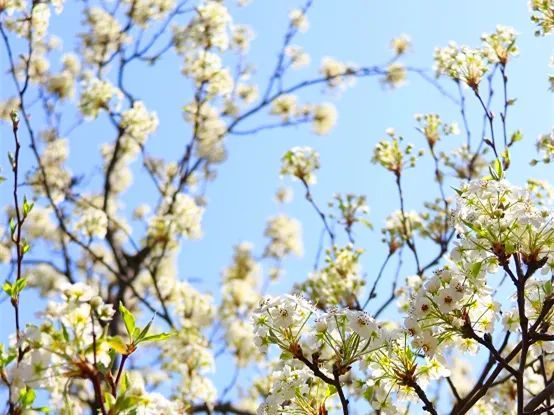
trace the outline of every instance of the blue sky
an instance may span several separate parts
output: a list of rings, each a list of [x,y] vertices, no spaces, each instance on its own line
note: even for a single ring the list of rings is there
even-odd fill
[[[221,269],[230,262],[233,245],[246,240],[253,242],[260,253],[264,247],[263,231],[266,219],[280,209],[273,201],[274,190],[283,183],[279,178],[280,157],[292,146],[309,145],[320,151],[322,167],[313,193],[320,205],[325,206],[335,192],[353,192],[367,195],[376,231],[359,230],[357,240],[366,253],[362,258],[363,271],[371,277],[376,274],[387,250],[380,242],[379,230],[387,213],[398,207],[392,175],[370,163],[373,148],[388,127],[393,127],[408,141],[423,149],[426,145],[414,128],[413,113],[438,112],[445,121],[461,121],[456,107],[420,79],[412,75],[405,87],[392,91],[383,87],[376,78],[362,79],[352,88],[341,94],[325,93],[319,85],[299,93],[301,102],[331,101],[338,107],[338,125],[327,137],[312,135],[308,126],[272,130],[248,137],[228,137],[228,160],[217,168],[218,179],[207,186],[208,208],[204,218],[204,239],[183,243],[179,266],[180,278],[194,278],[200,290],[218,292]],[[521,184],[529,176],[552,179],[552,171],[541,167],[531,169],[526,163],[535,154],[534,143],[538,135],[549,131],[554,124],[554,103],[546,81],[549,56],[554,53],[552,38],[535,38],[526,2],[513,0],[442,2],[426,0],[394,2],[319,0],[309,12],[310,30],[297,36],[295,42],[311,53],[312,64],[307,68],[291,73],[286,83],[316,77],[320,58],[328,56],[362,65],[384,64],[392,56],[388,46],[391,39],[405,32],[413,39],[413,50],[401,61],[410,66],[431,68],[433,48],[446,45],[450,40],[478,47],[482,32],[492,32],[497,24],[513,26],[520,34],[518,41],[521,52],[508,69],[510,97],[518,97],[516,105],[510,109],[509,130],[521,129],[525,137],[514,153],[508,179]],[[190,87],[179,74],[181,64],[177,58],[168,55],[153,69],[138,65],[129,71],[129,88],[152,109],[158,112],[160,127],[147,144],[154,153],[168,158],[184,145],[187,129],[182,119],[181,107],[190,100]],[[248,59],[257,66],[255,78],[263,88],[273,67],[287,24],[288,11],[301,4],[296,1],[255,0],[247,7],[238,9],[232,5],[236,22],[250,24],[256,33]],[[321,229],[319,218],[305,201],[299,184],[284,180],[295,192],[293,203],[285,207],[286,213],[302,221],[305,249],[304,257],[285,261],[286,277],[270,288],[272,292],[285,292],[296,282],[305,278],[311,269]],[[98,153],[99,143],[113,139],[113,132],[100,122],[93,126],[85,125],[70,136],[71,154],[70,166],[73,171],[93,172],[99,163],[89,155]],[[436,195],[430,163],[424,162],[406,178],[405,186],[408,209],[419,209],[425,200]],[[63,40],[66,52],[76,46],[75,32],[80,30],[76,2],[69,2],[67,13],[52,19],[52,31]],[[124,199],[129,208],[149,199],[138,177]],[[480,132],[482,114],[476,100],[469,94],[468,101],[470,120],[475,135]],[[13,146],[7,124],[0,126],[0,152],[5,153]],[[12,84],[6,76],[0,83],[2,97],[8,96]],[[10,318],[0,329],[2,340],[12,330]],[[5,204],[12,203],[5,183],[1,191]],[[269,119],[263,113],[250,124],[258,125]],[[449,139],[448,146],[463,142],[461,136]],[[5,315],[11,312],[8,301],[0,305]],[[408,260],[403,276],[414,273]],[[384,281],[382,297],[388,295],[389,282]],[[23,321],[33,320],[31,313],[24,313]],[[7,174],[9,170],[2,156],[2,169]],[[3,56],[1,61],[3,71],[7,64]]]

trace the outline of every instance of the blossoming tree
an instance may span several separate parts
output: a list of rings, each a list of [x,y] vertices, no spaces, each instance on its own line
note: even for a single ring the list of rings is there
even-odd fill
[[[54,412],[61,414],[289,414],[368,413],[537,414],[554,412],[554,288],[554,228],[550,184],[530,178],[523,187],[510,184],[511,154],[524,135],[506,122],[516,102],[509,94],[508,72],[518,51],[516,30],[499,25],[470,47],[454,43],[435,49],[433,69],[410,67],[401,62],[412,43],[406,35],[391,40],[393,56],[387,64],[364,66],[324,57],[316,75],[291,83],[288,74],[310,63],[310,55],[295,43],[299,33],[308,31],[311,0],[290,11],[282,45],[265,84],[253,83],[254,64],[248,55],[253,30],[233,20],[228,2],[213,0],[134,0],[65,2],[61,0],[0,0],[1,63],[13,94],[0,103],[0,114],[10,138],[9,167],[3,174],[1,187],[10,191],[0,243],[0,258],[6,271],[2,324],[11,327],[13,334],[0,345],[0,376],[7,415]],[[271,282],[283,277],[287,257],[302,254],[301,223],[282,213],[268,219],[264,234],[269,242],[259,253],[249,243],[235,245],[232,263],[222,271],[218,301],[180,277],[175,265],[184,241],[200,238],[207,203],[204,194],[226,157],[226,141],[235,135],[255,135],[264,130],[310,124],[314,134],[328,134],[338,118],[334,106],[326,102],[306,103],[303,93],[315,85],[334,92],[352,87],[358,77],[375,77],[386,88],[400,87],[410,75],[421,79],[459,109],[459,122],[444,121],[439,113],[417,114],[414,123],[423,146],[408,144],[393,128],[375,145],[372,161],[390,174],[391,196],[397,197],[399,207],[389,214],[381,231],[387,254],[377,275],[362,274],[359,263],[365,249],[356,239],[358,228],[371,228],[365,194],[336,194],[327,206],[312,194],[321,160],[315,149],[298,145],[281,156],[283,180],[294,180],[323,228],[313,272],[297,281],[289,294],[265,296]],[[158,130],[158,117],[128,77],[138,66],[159,78],[158,65],[168,55],[176,56],[188,86],[182,108],[187,139],[171,141],[171,158],[156,156],[148,138]],[[108,127],[100,153],[101,166],[92,173],[69,171],[69,137],[103,123]],[[409,210],[403,180],[423,157],[432,164],[437,196],[419,211]],[[52,14],[78,13],[81,22],[76,53],[68,53],[48,28]],[[554,1],[531,0],[530,18],[541,38],[554,30]],[[209,373],[221,354],[235,370],[229,385],[218,392]],[[131,210],[125,203],[133,175],[148,183],[154,191]],[[536,143],[541,157],[530,164],[549,163],[554,157],[554,134],[545,132]],[[36,291],[41,310],[33,321],[26,321],[24,292]],[[474,132],[466,116],[469,107],[481,112],[484,128]],[[256,378],[247,385],[238,381],[239,371],[258,366]],[[443,145],[444,137],[461,135],[462,144],[454,149]],[[395,259],[399,260],[393,282],[382,277]],[[279,203],[288,202],[291,190],[281,187],[275,196]],[[475,378],[468,376],[467,356],[474,356]],[[501,103],[491,98],[499,84]],[[262,281],[261,263],[270,267]]]

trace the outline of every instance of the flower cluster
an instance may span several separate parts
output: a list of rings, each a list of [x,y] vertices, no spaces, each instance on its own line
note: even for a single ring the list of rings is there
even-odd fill
[[[533,201],[535,203],[539,206],[543,206],[551,204],[554,199],[554,188],[548,181],[539,179],[531,178],[527,180],[525,187]]]
[[[539,27],[535,33],[543,36],[548,34],[554,30],[554,3],[550,0],[531,0],[530,5],[532,12],[531,19],[534,23],[538,25]]]
[[[348,86],[352,83],[354,79],[351,75],[355,72],[355,67],[330,57],[324,57],[321,62],[320,68],[320,72],[326,80],[328,87],[333,88]]]
[[[37,193],[45,195],[46,191],[44,185],[45,182],[49,189],[50,196],[56,204],[64,200],[67,191],[71,183],[71,172],[65,167],[65,163],[69,155],[69,144],[67,139],[57,137],[53,131],[46,134],[42,137],[46,142],[41,156],[43,172],[38,169],[30,178],[30,182]]]
[[[213,323],[216,311],[212,296],[198,291],[188,281],[178,281],[168,268],[163,274],[164,278],[159,282],[159,289],[168,306],[174,308],[177,319],[177,328],[172,336],[160,343],[160,355],[162,362],[162,370],[170,373],[174,373],[178,381],[174,383],[174,394],[178,397],[177,402],[213,402],[216,397],[216,391],[212,382],[207,375],[214,370],[215,366],[214,356],[210,349],[208,340],[202,332]],[[145,280],[151,281],[150,275]],[[174,266],[170,261],[167,265]],[[152,291],[157,292],[153,287]]]
[[[185,60],[182,73],[195,81],[197,87],[203,85],[207,85],[206,90],[209,97],[224,96],[230,94],[233,89],[233,80],[228,69],[223,66],[220,55],[203,50],[199,50],[194,53],[189,53],[185,56]]]
[[[122,29],[121,25],[114,16],[103,9],[96,7],[86,9],[86,21],[82,22],[89,27],[89,32],[81,34],[83,56],[88,63],[100,65],[123,44],[127,43],[129,39],[127,35]]]
[[[348,380],[375,409],[391,413],[388,409],[394,406],[393,395],[413,398],[417,397],[414,384],[425,384],[430,380],[445,376],[449,373],[438,360],[430,357],[418,357],[424,347],[417,345],[412,348],[407,342],[407,334],[393,327],[380,324],[363,311],[331,309],[327,312],[319,311],[301,297],[283,296],[275,298],[268,297],[263,300],[253,316],[257,345],[264,350],[270,345],[277,345],[282,352],[281,358],[286,366],[289,387],[278,381],[274,381],[268,399],[260,407],[259,414],[274,414],[290,403],[307,398],[309,384],[313,385],[312,379],[316,377],[334,388],[327,396],[335,395],[336,378]],[[362,370],[369,371],[369,378],[366,373],[359,378],[352,366],[357,362]],[[299,361],[305,364],[299,367]]]
[[[35,41],[32,55],[27,56],[23,54],[19,57],[19,61],[15,63],[14,68],[16,76],[20,79],[25,79],[28,75],[29,83],[45,85],[49,76],[50,62],[48,58],[48,54],[58,47],[56,41],[50,41],[46,40]]]
[[[275,98],[272,102],[270,114],[275,115],[281,118],[283,124],[291,124],[309,121],[312,121],[313,130],[316,134],[321,135],[328,134],[335,124],[337,119],[337,112],[334,106],[329,103],[323,103],[314,105],[310,104],[299,105],[296,96],[291,94],[283,94]]]
[[[101,149],[104,162],[104,168],[106,172],[110,172],[110,192],[115,193],[121,193],[131,184],[132,176],[130,166],[143,149],[148,137],[156,131],[158,124],[158,119],[156,113],[148,111],[142,101],[134,101],[132,107],[122,112],[119,123],[120,135],[118,143],[103,145]]]
[[[260,296],[257,289],[260,278],[261,268],[252,255],[252,246],[247,243],[241,243],[235,247],[232,264],[222,271],[222,300],[218,313],[221,317],[222,323],[225,329],[225,339],[231,351],[235,356],[238,367],[242,367],[259,356],[258,351],[254,344],[251,326],[246,318],[259,302]]]
[[[384,242],[388,245],[391,252],[395,251],[413,238],[416,232],[423,230],[423,219],[419,213],[415,211],[410,211],[404,212],[397,210],[388,215],[386,219],[385,225],[381,231],[384,236],[383,242]]]
[[[309,54],[305,52],[301,46],[295,45],[290,45],[285,48],[285,52],[286,56],[290,59],[290,64],[293,68],[297,69],[306,66],[310,63],[310,58]]]
[[[126,135],[140,145],[144,144],[148,136],[152,134],[157,129],[158,123],[158,119],[156,113],[149,113],[142,101],[135,101],[130,109],[123,112],[121,116],[120,127],[124,130]]]
[[[539,138],[536,144],[538,152],[540,153],[542,162],[547,164],[554,161],[554,128],[550,133],[542,134]],[[532,160],[530,164],[537,164],[540,160]]]
[[[79,107],[83,115],[89,119],[93,119],[97,117],[101,110],[111,111],[112,106],[117,106],[117,102],[121,100],[122,95],[118,88],[114,86],[108,81],[104,81],[97,78],[89,78],[84,84],[80,99]],[[115,99],[116,105],[111,101]]]
[[[259,93],[258,89],[256,85],[242,84],[238,84],[236,88],[236,94],[244,103],[249,104],[255,102],[258,98]]]
[[[339,214],[331,213],[330,217],[337,219],[338,223],[344,226],[345,231],[350,235],[352,234],[352,229],[354,224],[359,223],[363,224],[371,229],[372,225],[367,218],[369,211],[365,195],[356,195],[352,193],[340,194],[337,193],[329,204],[329,208],[336,208]]]
[[[295,413],[292,411],[306,409],[306,404],[302,405],[303,401],[310,391],[310,383],[314,382],[313,376],[308,369],[301,366],[296,368],[289,365],[284,365],[282,369],[273,373],[270,393],[257,410],[257,415],[277,415],[285,411],[289,413]]]
[[[309,26],[309,22],[306,16],[301,9],[293,9],[289,14],[289,18],[292,26],[301,32],[305,32],[308,30]]]
[[[316,134],[321,135],[328,134],[330,130],[334,127],[337,119],[337,112],[335,108],[332,104],[326,103],[315,105],[312,113],[313,119],[313,130]]]
[[[532,267],[541,267],[540,262],[552,254],[554,242],[554,226],[552,222],[552,215],[549,210],[535,206],[527,193],[522,189],[514,186],[504,180],[475,180],[464,186],[459,190],[458,204],[456,209],[453,213],[453,223],[458,233],[464,236],[458,243],[452,254],[453,260],[463,259],[469,263],[492,262],[504,267],[514,253],[520,254],[524,263]]]
[[[407,72],[405,66],[400,63],[392,63],[387,66],[385,75],[381,82],[386,85],[392,88],[400,87],[406,83]]]
[[[216,108],[208,104],[198,105],[194,104],[190,104],[184,107],[184,117],[186,121],[192,124],[195,129],[197,143],[196,152],[199,157],[205,157],[212,163],[220,163],[225,159],[226,155],[225,149],[223,145],[223,140],[226,130],[225,124],[221,118],[220,113]]]
[[[230,68],[224,61],[224,52],[231,48],[239,54],[245,54],[252,36],[247,26],[233,25],[232,19],[226,6],[220,1],[204,0],[195,9],[195,15],[185,26],[173,25],[172,45],[178,55],[183,57],[182,74],[192,80],[196,91],[195,98],[184,107],[184,118],[194,131],[194,149],[197,155],[206,159],[211,163],[221,163],[227,156],[222,142],[227,130],[222,116],[239,116],[240,108],[236,100],[237,96],[245,103],[253,102],[257,97],[257,90],[255,86],[247,85],[242,82],[248,79],[248,69],[241,70],[240,76],[233,76]],[[223,106],[218,105],[222,101]]]
[[[499,25],[494,33],[482,35],[482,49],[472,48],[465,46],[458,46],[455,42],[451,42],[447,47],[435,49],[435,67],[438,75],[444,74],[467,85],[476,92],[480,83],[484,76],[489,70],[489,64],[494,64],[498,63],[504,67],[507,63],[510,57],[518,54],[518,49],[515,43],[517,34],[513,28]]]
[[[80,231],[89,238],[104,238],[107,232],[108,220],[106,213],[100,209],[95,207],[88,207],[79,213],[79,218],[75,225],[75,229]]]
[[[180,381],[176,383],[175,393],[181,401],[188,402],[202,402],[213,403],[216,398],[216,389],[212,382],[206,375],[213,371],[215,364],[213,354],[210,350],[208,340],[201,333],[198,327],[182,328],[168,339],[161,343],[161,355],[163,358],[162,368],[166,371],[173,373],[180,377]],[[193,308],[193,303],[189,303],[189,307]]]
[[[26,3],[22,1],[8,1],[2,10],[6,9],[10,15],[16,12],[24,12],[24,15],[15,15],[10,18],[6,19],[6,24],[7,28],[17,34],[18,36],[28,38],[32,34],[34,41],[42,41],[47,35],[50,23],[51,13],[50,8],[48,3],[43,3],[33,4],[28,13],[26,10]],[[57,5],[56,12],[61,12],[62,7],[60,0],[56,0]]]
[[[483,42],[483,54],[491,64],[498,63],[504,66],[507,64],[509,57],[517,55],[519,51],[516,45],[516,40],[517,32],[511,27],[498,25],[495,32],[490,34],[487,33],[483,34],[481,38]]]
[[[487,167],[487,163],[485,159],[481,154],[475,155],[466,144],[463,145],[448,152],[444,151],[440,151],[438,156],[442,164],[444,164],[451,172],[454,177],[464,180],[466,180],[482,176],[483,170]]]
[[[526,312],[525,314],[529,322],[533,324],[538,321],[543,310],[543,304],[548,303],[549,299],[553,292],[551,282],[537,279],[534,279],[527,282],[526,288],[525,305]],[[521,322],[518,307],[514,302],[509,309],[503,310],[502,321],[505,330],[516,332],[521,332]],[[541,342],[537,345],[543,350],[552,350],[552,345],[547,342]],[[545,270],[550,271],[553,264],[549,263]],[[546,329],[545,332],[551,333],[552,329]]]
[[[482,79],[488,70],[487,63],[481,50],[472,48],[465,46],[460,47],[452,41],[447,47],[435,49],[435,58],[436,70],[438,74],[444,74],[450,77],[456,81],[462,82],[474,90],[477,90]]]
[[[29,403],[21,399],[29,388],[47,389],[50,393],[50,407],[62,411],[67,410],[67,401],[63,397],[65,388],[73,383],[79,384],[81,379],[89,379],[95,369],[92,362],[108,368],[112,358],[110,340],[105,336],[102,326],[111,320],[115,312],[112,306],[104,303],[93,288],[82,283],[72,284],[65,284],[60,287],[63,297],[61,302],[50,302],[42,316],[44,320],[40,325],[28,325],[21,335],[20,343],[11,345],[9,349],[0,353],[2,364],[12,401],[22,406]],[[10,355],[16,356],[18,346],[26,351],[19,362],[5,367],[11,360]]]
[[[197,8],[197,14],[186,27],[173,26],[173,38],[174,46],[179,53],[185,54],[190,50],[206,50],[212,47],[222,50],[226,50],[229,45],[229,26],[232,20],[230,15],[225,5],[218,1],[206,0],[201,3]]]
[[[161,20],[173,7],[176,0],[126,0],[125,2],[130,4],[130,11],[129,9],[130,16],[138,26],[145,28],[151,20]]]
[[[390,45],[391,50],[393,51],[395,55],[399,56],[404,54],[409,51],[412,45],[410,37],[405,34],[404,34],[392,39]]]
[[[0,119],[3,120],[7,121],[11,120],[11,113],[16,109],[19,107],[19,99],[14,97],[13,97],[3,101],[0,101]]]
[[[80,71],[80,64],[76,56],[72,54],[65,54],[62,59],[62,70],[58,73],[49,75],[46,88],[51,93],[61,99],[71,98],[74,94],[75,90],[75,84]]]
[[[325,310],[332,306],[356,307],[357,298],[365,284],[360,271],[359,259],[364,250],[359,249],[355,249],[351,244],[341,248],[335,246],[330,250],[327,251],[325,260],[326,266],[322,269],[312,273],[305,282],[297,285],[298,290],[304,292],[317,308]]]
[[[462,350],[477,351],[477,342],[484,342],[482,335],[493,332],[495,322],[499,317],[500,304],[492,299],[484,279],[484,270],[473,268],[471,273],[466,273],[453,269],[444,268],[436,272],[430,279],[422,281],[412,295],[409,314],[405,321],[405,326],[413,340],[412,345],[420,348],[431,357],[447,346],[461,348]]]
[[[289,203],[292,201],[294,195],[292,189],[288,187],[284,186],[279,186],[281,187],[278,187],[275,193],[275,201],[280,204],[284,204]]]
[[[363,395],[373,408],[383,414],[391,414],[403,413],[407,411],[406,407],[402,406],[402,402],[410,402],[417,401],[418,397],[414,386],[424,387],[431,381],[449,376],[450,372],[440,360],[428,356],[424,358],[418,357],[424,352],[421,346],[410,346],[406,334],[397,332],[393,330],[388,332],[383,329],[385,347],[379,349],[365,357],[364,362],[367,366],[369,377],[364,380],[362,388]]]
[[[425,210],[422,211],[420,215],[424,225],[418,230],[420,237],[427,238],[439,244],[444,240],[449,230],[450,207],[453,203],[453,199],[450,197],[446,197],[445,199],[439,198],[424,203]]]
[[[298,256],[302,255],[303,251],[301,236],[301,224],[296,220],[281,214],[269,219],[267,223],[264,235],[270,239],[264,251],[264,256],[277,259],[281,259],[288,255],[293,254]]]
[[[231,41],[232,47],[238,51],[239,53],[244,54],[249,50],[250,43],[254,35],[253,31],[249,26],[243,25],[234,25],[232,28],[232,36]]]
[[[298,109],[297,98],[295,95],[287,94],[283,94],[273,100],[270,113],[278,116],[285,122],[289,121],[293,117],[297,115]]]
[[[267,297],[263,299],[252,317],[255,329],[256,343],[260,348],[265,349],[271,344],[277,345],[284,351],[290,353],[293,358],[313,357],[316,353],[321,364],[320,368],[332,374],[333,359],[343,359],[342,364],[349,365],[370,351],[383,345],[385,337],[376,321],[365,312],[349,310],[332,310],[327,313],[319,311],[309,302],[298,296],[285,295],[278,297]],[[358,339],[351,344],[347,344],[354,339]]]
[[[320,167],[319,154],[313,149],[309,147],[295,147],[283,154],[280,174],[284,176],[289,175],[307,184],[316,184],[316,177],[314,173]]]
[[[150,220],[148,231],[148,239],[162,242],[171,246],[177,242],[174,238],[181,236],[191,239],[198,239],[202,236],[201,221],[203,215],[204,209],[196,204],[195,200],[191,196],[180,193],[173,199],[167,198],[162,205],[158,213]]]

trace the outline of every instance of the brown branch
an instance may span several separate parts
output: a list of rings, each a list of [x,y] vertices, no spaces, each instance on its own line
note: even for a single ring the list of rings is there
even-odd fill
[[[418,382],[413,381],[407,385],[413,388],[420,399],[424,404],[423,409],[433,415],[438,415],[438,413],[434,407],[433,403],[431,402],[425,393],[425,391],[416,383]]]
[[[321,371],[317,363],[311,361],[304,356],[299,345],[293,354],[294,357],[301,361],[312,371],[314,375],[322,380],[327,384],[335,387],[339,396],[341,402],[343,413],[343,415],[348,415],[348,408],[349,400],[345,397],[340,380],[340,368],[335,365],[333,367],[333,379]]]
[[[327,217],[319,207],[315,201],[311,193],[309,185],[303,178],[300,179],[304,186],[306,191],[305,196],[306,200],[310,203],[317,213],[321,219],[326,230],[331,240],[331,243],[334,244],[335,239],[335,235],[328,222]]]
[[[204,404],[196,405],[191,407],[189,411],[191,413],[210,413],[214,412],[218,413],[240,415],[256,415],[249,411],[238,408],[229,402],[220,402],[212,405]]]

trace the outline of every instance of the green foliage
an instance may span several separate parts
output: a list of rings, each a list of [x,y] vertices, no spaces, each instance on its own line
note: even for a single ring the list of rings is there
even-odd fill
[[[11,298],[16,300],[19,296],[19,295],[27,285],[27,279],[25,278],[21,278],[12,283],[8,281],[4,283],[2,288],[5,293]]]
[[[152,325],[155,316],[147,323],[145,327],[141,329],[136,326],[136,320],[133,314],[121,303],[119,305],[119,312],[121,313],[128,336],[130,342],[126,343],[119,336],[111,337],[108,341],[111,346],[119,353],[126,355],[133,353],[138,345],[145,342],[153,342],[162,341],[170,337],[171,333],[161,333],[150,335],[148,333]]]

